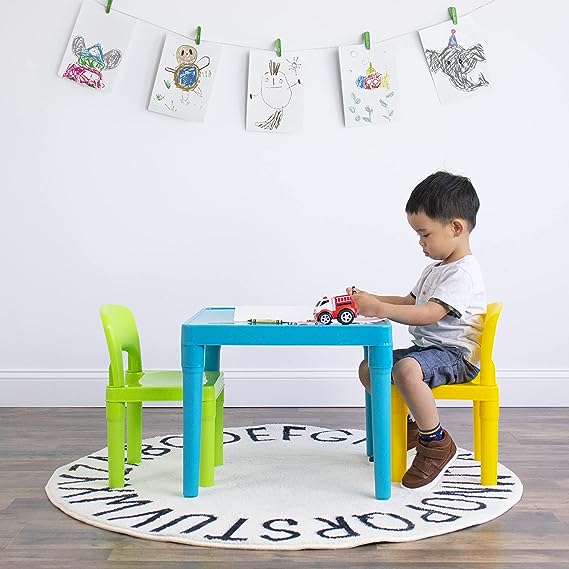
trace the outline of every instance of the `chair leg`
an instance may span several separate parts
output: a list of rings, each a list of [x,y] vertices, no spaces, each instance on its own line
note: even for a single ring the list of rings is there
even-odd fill
[[[391,389],[391,436],[392,458],[391,476],[393,482],[400,482],[407,469],[407,418],[408,410],[404,400],[396,387],[392,384]]]
[[[203,487],[209,487],[214,485],[214,468],[215,444],[216,400],[211,401],[204,401],[202,408],[201,440],[200,461],[200,476],[199,485]]]
[[[480,411],[480,401],[473,401],[473,407],[472,411],[473,417],[473,435],[474,455],[474,459],[481,462],[481,434]]]
[[[372,418],[372,405],[371,396],[369,392],[365,389],[365,409],[366,431],[366,453],[368,457],[373,456],[373,441]]]
[[[130,464],[139,464],[141,460],[142,434],[142,402],[129,402],[127,405],[127,462]]]
[[[107,432],[108,460],[109,488],[120,488],[124,487],[124,478],[125,456],[124,448],[125,444],[125,407],[124,403],[118,402],[106,402],[106,409]]]
[[[217,466],[223,465],[223,439],[224,417],[224,389],[219,394],[216,402],[215,425],[215,452],[214,465]]]
[[[480,403],[481,437],[481,484],[484,486],[497,484],[498,441],[499,421],[499,405],[498,401],[485,401]]]

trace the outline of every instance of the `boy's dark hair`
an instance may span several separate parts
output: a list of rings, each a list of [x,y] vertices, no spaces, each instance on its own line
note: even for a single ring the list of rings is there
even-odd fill
[[[425,179],[415,187],[405,207],[406,213],[411,214],[422,212],[432,219],[445,223],[455,218],[461,218],[468,222],[470,231],[476,226],[476,217],[480,204],[477,194],[471,182],[468,178],[442,171],[438,171]]]

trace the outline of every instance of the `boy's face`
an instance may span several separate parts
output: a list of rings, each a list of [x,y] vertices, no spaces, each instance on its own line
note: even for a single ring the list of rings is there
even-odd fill
[[[445,260],[452,254],[457,245],[456,239],[457,233],[455,224],[457,220],[453,220],[447,223],[443,223],[437,220],[432,219],[423,212],[419,212],[415,214],[407,214],[408,221],[411,226],[419,236],[419,244],[423,250],[424,254],[434,260]]]

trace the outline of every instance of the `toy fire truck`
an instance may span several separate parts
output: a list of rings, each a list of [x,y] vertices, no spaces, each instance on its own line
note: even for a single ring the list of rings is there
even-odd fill
[[[318,323],[325,324],[330,324],[334,318],[340,323],[346,325],[351,324],[358,314],[357,306],[351,295],[341,295],[330,298],[325,296],[317,302],[314,311],[314,318]]]

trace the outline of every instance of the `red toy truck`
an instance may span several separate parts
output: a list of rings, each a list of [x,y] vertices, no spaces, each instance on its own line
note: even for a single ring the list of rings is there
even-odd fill
[[[314,318],[318,323],[325,324],[330,324],[334,318],[340,323],[346,325],[352,323],[358,314],[357,306],[351,295],[341,295],[330,298],[324,296],[316,305],[314,311]]]

